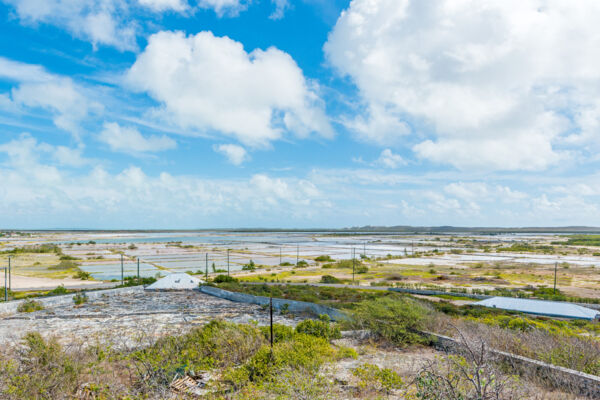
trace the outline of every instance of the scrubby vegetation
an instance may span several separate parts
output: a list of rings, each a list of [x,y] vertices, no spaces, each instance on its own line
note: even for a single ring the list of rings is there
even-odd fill
[[[88,296],[83,292],[81,292],[76,294],[73,297],[73,301],[75,305],[81,305],[88,302]]]
[[[34,300],[27,300],[18,305],[17,312],[25,313],[28,313],[44,309],[43,305],[39,302]]]

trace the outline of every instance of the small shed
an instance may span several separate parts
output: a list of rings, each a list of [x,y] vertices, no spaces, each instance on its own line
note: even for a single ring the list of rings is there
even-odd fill
[[[145,288],[148,290],[189,290],[198,288],[200,284],[205,282],[195,277],[191,276],[186,273],[172,273],[163,278],[159,279],[154,283]]]
[[[559,318],[582,319],[592,320],[600,318],[600,311],[585,307],[572,303],[556,301],[537,300],[505,297],[494,297],[474,303],[476,305],[506,310],[517,311],[529,314]]]

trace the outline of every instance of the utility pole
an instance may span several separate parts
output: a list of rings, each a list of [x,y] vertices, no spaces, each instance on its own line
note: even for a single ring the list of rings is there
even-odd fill
[[[555,262],[554,277],[554,289],[553,293],[556,294],[557,277],[557,262]]]
[[[124,272],[123,259],[123,255],[121,252],[121,285],[125,284],[124,283]]]
[[[11,263],[11,256],[8,256],[8,276],[9,282],[8,280],[9,290],[12,290],[12,284]]]
[[[363,257],[366,258],[366,240],[363,244]]]
[[[208,262],[207,253],[206,255],[205,272],[205,281],[208,282]]]
[[[7,281],[8,277],[7,273],[8,271],[6,267],[4,269],[3,267],[5,274],[4,284],[5,290],[5,302],[9,301],[8,300],[8,286]]]
[[[140,281],[140,260],[138,256],[137,259],[137,273],[138,285]]]
[[[230,249],[228,247],[227,252],[227,274],[229,277],[230,273],[230,269],[229,254]]]
[[[271,355],[272,357],[273,347],[273,300],[272,295],[271,293],[270,300],[270,341],[271,351]]]
[[[298,266],[299,260],[299,246],[297,243],[297,253],[296,266]]]
[[[282,262],[282,249],[280,245],[280,266]]]
[[[354,284],[355,278],[355,250],[353,246],[352,249],[352,280]]]

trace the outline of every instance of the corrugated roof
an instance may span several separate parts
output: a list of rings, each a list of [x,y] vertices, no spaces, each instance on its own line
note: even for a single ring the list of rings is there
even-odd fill
[[[571,303],[565,302],[538,300],[504,297],[495,297],[474,303],[476,305],[515,311],[519,311],[524,313],[540,315],[563,318],[592,319],[596,318],[600,313],[599,311]]]
[[[151,285],[145,288],[148,290],[174,290],[193,289],[198,288],[199,284],[203,282],[199,279],[191,276],[185,273],[173,273],[163,278],[160,279]]]

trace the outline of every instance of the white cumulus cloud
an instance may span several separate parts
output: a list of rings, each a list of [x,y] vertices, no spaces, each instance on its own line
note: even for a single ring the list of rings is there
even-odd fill
[[[379,158],[375,162],[375,164],[384,167],[393,169],[406,164],[406,161],[399,155],[393,153],[391,149],[384,149],[381,153]]]
[[[160,136],[156,135],[144,136],[135,128],[131,127],[122,127],[118,124],[113,122],[104,123],[104,128],[98,136],[98,139],[109,146],[112,151],[128,153],[133,155],[153,152],[157,152],[174,149],[178,146],[175,141],[169,137],[165,135]]]
[[[189,5],[186,0],[138,0],[139,4],[146,7],[158,12],[163,11],[171,10],[176,11],[183,11],[187,9]]]
[[[194,129],[206,133],[220,133],[234,137],[247,146],[265,146],[289,131],[300,137],[305,137],[314,132],[326,136],[332,136],[332,130],[324,112],[318,95],[290,55],[273,47],[266,50],[256,49],[247,54],[242,44],[227,37],[216,37],[210,32],[201,32],[192,36],[186,36],[180,32],[160,32],[149,37],[147,48],[139,56],[127,74],[127,80],[132,87],[146,92],[163,105],[158,111],[164,118],[185,129]]]
[[[246,150],[242,147],[238,145],[232,144],[223,144],[219,145],[214,145],[214,150],[226,156],[230,163],[234,165],[240,165],[249,158]]]
[[[592,140],[591,129],[598,138],[600,111],[593,88],[600,86],[600,29],[597,22],[600,18],[600,3],[594,0],[441,0],[353,0],[348,9],[342,13],[325,46],[327,60],[342,75],[349,77],[358,87],[366,112],[355,120],[355,131],[368,141],[384,143],[407,133],[401,127],[404,122],[418,127],[420,135],[430,135],[412,148],[419,157],[465,169],[478,167],[493,170],[542,170],[568,156],[561,146],[567,133],[573,142]]]

